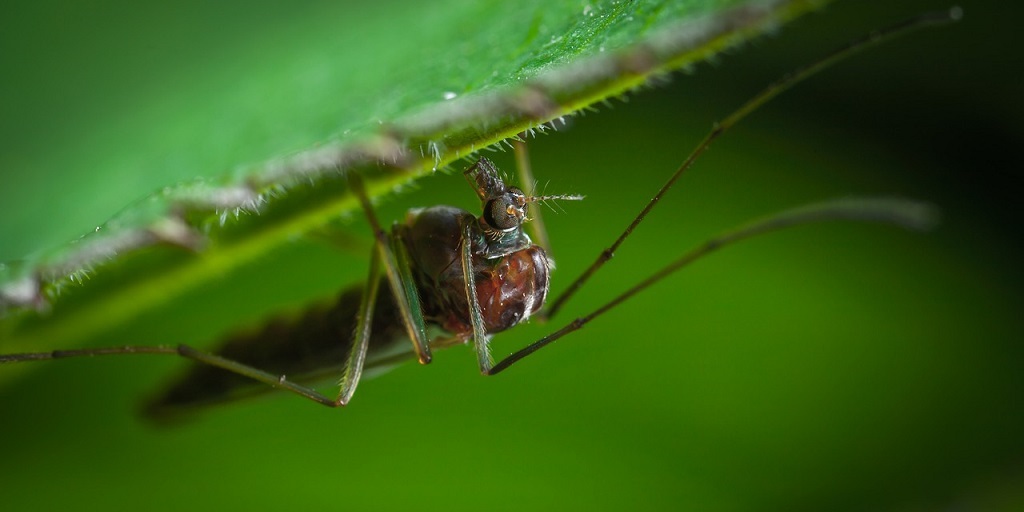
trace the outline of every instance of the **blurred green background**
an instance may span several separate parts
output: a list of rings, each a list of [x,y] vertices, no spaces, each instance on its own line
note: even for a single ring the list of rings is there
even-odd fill
[[[917,34],[850,60],[777,99],[714,146],[554,326],[531,324],[496,338],[496,353],[517,348],[594,307],[701,239],[748,219],[807,201],[850,195],[900,195],[926,199],[942,207],[944,223],[925,236],[878,226],[833,224],[802,228],[739,245],[698,264],[496,378],[479,377],[469,348],[442,351],[428,368],[409,364],[363,384],[349,408],[334,412],[282,394],[221,409],[176,429],[154,429],[132,415],[138,401],[186,363],[170,360],[116,358],[41,364],[0,390],[0,493],[6,510],[238,508],[453,509],[600,508],[735,510],[935,510],[1017,510],[1024,506],[1024,365],[1019,197],[1023,108],[1018,24],[1023,8],[994,1],[962,2],[966,19],[954,27]],[[2,7],[0,104],[0,260],[81,235],[158,184],[191,178],[189,140],[245,144],[245,126],[234,132],[215,106],[188,102],[243,88],[250,70],[289,60],[280,38],[326,30],[329,13],[368,17],[367,28],[386,25],[396,1],[357,6],[255,4],[212,10],[200,3],[163,7],[116,2],[95,6],[46,2]],[[769,82],[847,40],[919,11],[949,7],[935,2],[858,3],[841,2],[686,74],[531,143],[535,174],[548,191],[586,194],[587,199],[546,215],[557,261],[556,293],[606,247],[711,125]],[[365,272],[363,251],[345,255],[316,243],[297,241],[294,247],[196,293],[178,314],[140,318],[119,337],[150,343],[185,341],[209,345],[200,333],[215,330],[360,280]],[[381,206],[382,219],[397,219],[410,207],[442,203],[473,207],[475,200],[460,176],[438,175]],[[110,155],[139,155],[149,138],[164,135],[183,143],[140,163]],[[98,183],[87,167],[63,169],[68,160],[113,162],[114,172]],[[280,146],[302,140],[284,120]],[[499,165],[512,169],[510,154],[495,154]],[[419,7],[426,22],[445,13]],[[77,200],[55,205],[45,199],[70,195]],[[289,97],[255,99],[287,104]]]

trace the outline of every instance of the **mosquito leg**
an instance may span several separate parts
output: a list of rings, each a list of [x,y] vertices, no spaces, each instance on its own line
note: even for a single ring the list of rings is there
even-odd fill
[[[383,230],[374,212],[360,178],[357,173],[353,172],[349,174],[349,181],[362,206],[374,233],[376,245],[385,269],[394,299],[421,364],[428,364],[431,360],[431,354],[419,296],[411,272],[408,256],[403,244],[395,237],[389,237]]]
[[[393,263],[395,272],[398,278],[398,282],[404,292],[405,301],[408,305],[408,311],[400,310],[403,318],[407,324],[407,328],[414,329],[417,334],[418,338],[414,338],[414,346],[421,364],[428,364],[431,360],[431,350],[418,289],[412,273],[411,258],[405,245],[398,236],[391,236],[391,253],[394,258]]]
[[[526,194],[537,197],[536,182],[532,173],[527,146],[524,140],[513,140],[513,145],[519,180],[523,189],[531,188]],[[526,227],[535,244],[539,245],[550,257],[551,253],[551,246],[542,217],[542,209],[540,205],[535,205],[529,212],[529,222]]]
[[[484,373],[491,375],[497,374],[522,359],[569,333],[578,330],[595,318],[612,309],[628,299],[680,269],[709,254],[728,245],[762,234],[769,233],[790,227],[817,222],[836,220],[863,221],[887,223],[913,230],[925,230],[934,225],[936,214],[930,205],[914,201],[897,199],[842,199],[833,201],[809,205],[792,209],[758,220],[717,236],[689,251],[676,260],[589,314],[576,319],[557,331],[510,355]]]
[[[956,21],[963,15],[958,7],[942,12],[926,13],[878,31],[873,32],[862,38],[853,41],[807,66],[797,69],[770,85],[720,122],[715,124],[712,129],[613,243],[601,253],[591,266],[578,277],[561,295],[551,302],[544,316],[549,318],[555,315],[569,298],[600,268],[613,257],[617,249],[677,181],[684,172],[691,168],[695,160],[708,149],[713,142],[730,128],[776,96],[802,81],[837,62],[862,50],[917,29]]]
[[[343,405],[348,403],[353,395],[361,377],[368,349],[371,332],[371,326],[381,278],[379,253],[375,247],[371,253],[369,274],[364,292],[361,297],[354,336],[350,350],[347,356],[342,376],[339,382],[340,390],[337,402]]]
[[[128,346],[87,349],[63,350],[37,353],[7,354],[0,356],[0,363],[9,363],[80,357],[145,354],[180,356],[197,362],[217,367],[255,380],[276,388],[286,390],[327,406],[336,407],[344,404],[339,400],[331,399],[310,388],[288,380],[285,375],[275,375],[242,363],[216,355],[201,351],[186,345],[172,346]]]
[[[273,387],[288,391],[329,407],[338,407],[345,404],[339,399],[333,399],[326,396],[309,387],[287,380],[286,375],[275,375],[239,362],[213,354],[201,351],[185,345],[178,345],[177,352],[182,356],[195,361],[213,366],[241,375],[245,376]]]
[[[86,349],[57,350],[45,352],[6,354],[0,355],[0,363],[15,363],[69,358],[76,357],[88,357],[114,355],[152,354],[159,355],[178,355],[176,347],[164,345],[157,346],[127,346]]]
[[[469,307],[470,319],[473,329],[472,338],[474,347],[477,353],[479,367],[482,374],[490,374],[493,363],[489,348],[490,339],[486,331],[476,290],[472,261],[472,227],[471,222],[464,218],[460,222],[461,234],[461,263],[465,285],[465,290]]]

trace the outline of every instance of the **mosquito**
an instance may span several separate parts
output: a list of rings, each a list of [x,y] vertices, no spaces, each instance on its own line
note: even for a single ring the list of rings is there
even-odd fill
[[[414,355],[422,365],[431,363],[433,350],[467,343],[475,349],[479,371],[492,376],[597,318],[643,290],[702,257],[741,240],[793,226],[828,220],[876,221],[914,229],[926,229],[933,219],[929,205],[900,199],[845,199],[803,206],[762,218],[707,240],[589,314],[575,318],[565,326],[494,363],[489,345],[493,335],[511,328],[535,315],[549,320],[613,255],[683,174],[718,137],[769,100],[822,69],[858,51],[914,29],[958,20],[961,14],[956,7],[946,12],[924,14],[856,40],[768,86],[715,126],[618,237],[583,274],[544,310],[553,262],[538,211],[529,210],[541,202],[582,200],[577,194],[533,195],[507,183],[491,160],[480,158],[462,173],[482,204],[480,215],[446,205],[414,209],[388,231],[383,230],[357,172],[347,176],[351,191],[358,199],[373,232],[374,242],[365,287],[346,290],[329,306],[310,309],[292,322],[271,321],[260,332],[228,338],[216,352],[205,352],[184,344],[173,346],[125,346],[0,355],[0,364],[90,356],[154,354],[179,356],[199,363],[144,408],[147,415],[159,418],[170,412],[242,397],[261,389],[254,381],[293,393],[328,407],[348,405],[364,372],[392,365]],[[329,396],[299,382],[328,375],[338,378],[338,394]],[[532,183],[525,146],[520,140],[515,146],[521,182]]]

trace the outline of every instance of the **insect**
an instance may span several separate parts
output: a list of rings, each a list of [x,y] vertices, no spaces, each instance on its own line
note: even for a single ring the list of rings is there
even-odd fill
[[[349,403],[365,370],[390,365],[409,356],[407,337],[416,358],[424,365],[432,360],[432,350],[462,344],[473,345],[481,374],[494,375],[589,322],[682,267],[729,244],[790,226],[831,219],[880,221],[915,228],[925,228],[930,221],[929,208],[913,201],[868,199],[832,201],[793,209],[753,222],[707,241],[594,311],[495,363],[490,352],[491,335],[507,330],[535,314],[552,318],[589,278],[603,266],[681,176],[715,139],[774,96],[842,57],[910,29],[956,19],[959,11],[925,15],[855,42],[768,87],[714,127],[610,247],[544,311],[551,266],[544,242],[535,243],[524,230],[530,220],[529,205],[551,200],[580,200],[576,195],[532,195],[506,183],[493,163],[481,157],[463,173],[481,202],[481,215],[443,206],[413,210],[388,233],[382,228],[357,173],[348,176],[350,187],[358,199],[375,236],[365,288],[343,292],[332,306],[310,310],[291,324],[271,323],[258,333],[229,339],[213,354],[187,346],[129,346],[0,355],[0,364],[85,356],[149,353],[180,356],[201,363],[147,406],[146,412],[156,417],[197,405],[237,398],[253,392],[252,381],[285,390],[332,408]],[[338,375],[338,395],[327,396],[306,385],[300,377],[315,377]],[[427,325],[445,332],[432,338]],[[536,229],[534,237],[543,240],[543,230]]]

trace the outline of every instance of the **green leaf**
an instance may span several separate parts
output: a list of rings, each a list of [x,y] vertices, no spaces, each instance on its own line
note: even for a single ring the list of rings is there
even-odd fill
[[[0,305],[7,311],[0,327],[5,351],[118,340],[141,318],[171,316],[215,282],[234,279],[266,258],[285,258],[285,265],[303,266],[304,251],[291,251],[297,240],[325,228],[352,231],[344,220],[359,208],[345,187],[345,172],[362,173],[374,198],[384,196],[413,180],[518,134],[549,131],[580,110],[647,84],[652,78],[699,61],[816,6],[820,1],[759,1],[554,3],[483,2],[402,9],[396,16],[372,13],[364,19],[329,10],[311,18],[282,45],[234,66],[233,86],[209,93],[198,87],[183,95],[194,107],[180,112],[157,107],[150,133],[119,141],[121,147],[84,165],[73,152],[64,163],[96,184],[116,179],[118,167],[163,154],[174,172],[145,168],[148,186],[166,185],[165,176],[177,174],[199,176],[138,201],[79,240],[54,250],[36,252],[21,261],[0,267]],[[57,204],[76,201],[75,194],[47,199]],[[231,326],[232,313],[223,310],[222,328]],[[291,299],[295,302],[312,299],[317,289]]]

